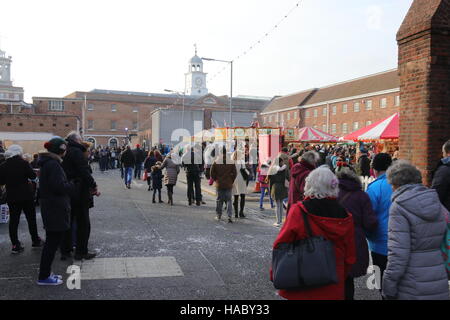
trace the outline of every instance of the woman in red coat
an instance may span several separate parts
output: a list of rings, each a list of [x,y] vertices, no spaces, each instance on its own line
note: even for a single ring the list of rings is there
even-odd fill
[[[273,246],[275,248],[281,243],[289,243],[306,238],[306,232],[302,216],[302,211],[306,213],[310,223],[313,235],[321,235],[335,244],[336,266],[338,278],[338,283],[312,289],[300,290],[279,290],[279,295],[287,299],[298,300],[343,300],[345,296],[344,291],[344,283],[350,271],[352,266],[356,261],[354,230],[354,225],[352,215],[339,205],[337,198],[339,191],[339,183],[337,178],[328,167],[323,166],[312,171],[306,179],[305,190],[305,199],[292,205],[286,220]],[[272,270],[270,270],[270,276],[272,281]]]

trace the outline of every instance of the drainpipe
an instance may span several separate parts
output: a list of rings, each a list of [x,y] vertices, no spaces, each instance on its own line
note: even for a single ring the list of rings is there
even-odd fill
[[[327,123],[326,128],[327,126],[326,130],[327,129],[326,131],[329,135],[330,131],[329,133],[330,129],[329,131],[330,114],[329,103],[327,103]]]

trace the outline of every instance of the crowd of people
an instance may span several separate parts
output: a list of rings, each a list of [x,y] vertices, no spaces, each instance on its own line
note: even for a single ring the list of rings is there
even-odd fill
[[[183,168],[186,175],[188,205],[204,205],[200,180],[204,177],[216,188],[216,219],[221,221],[223,210],[227,210],[228,224],[245,217],[245,204],[249,182],[254,179],[261,184],[260,209],[264,210],[264,202],[268,193],[271,207],[275,209],[276,221],[274,225],[281,228],[272,248],[308,237],[302,216],[306,215],[313,233],[334,242],[338,282],[324,286],[299,290],[280,290],[278,294],[288,299],[354,299],[355,291],[354,279],[366,275],[370,260],[380,273],[379,288],[383,299],[448,299],[449,260],[450,160],[450,140],[443,145],[443,156],[434,172],[431,189],[423,185],[421,172],[411,164],[398,158],[398,154],[378,153],[366,145],[344,146],[306,145],[298,150],[292,146],[285,148],[273,159],[258,165],[258,150],[253,145],[237,143],[231,146],[205,143],[193,144],[178,149],[156,148],[146,151],[137,144],[134,149],[129,145],[119,148],[94,148],[74,131],[64,139],[56,136],[45,144],[46,151],[26,160],[21,146],[13,145],[0,155],[0,185],[6,185],[6,199],[11,215],[9,229],[13,254],[24,250],[17,233],[21,212],[25,212],[33,247],[43,247],[38,282],[41,286],[62,284],[61,277],[51,273],[51,265],[59,247],[62,259],[88,260],[95,257],[95,253],[89,251],[90,226],[89,211],[94,205],[94,196],[100,196],[90,164],[98,162],[101,171],[120,169],[125,188],[131,189],[133,178],[147,181],[149,191],[153,191],[152,202],[163,203],[162,188],[167,187],[167,204],[174,205],[174,189]],[[38,197],[46,235],[45,241],[39,236],[36,221],[36,197]],[[361,181],[365,175],[376,179],[364,189]]]

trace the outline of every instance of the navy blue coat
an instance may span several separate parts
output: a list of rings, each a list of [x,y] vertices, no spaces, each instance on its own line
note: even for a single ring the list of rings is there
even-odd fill
[[[74,192],[74,185],[68,181],[65,173],[61,165],[61,159],[53,153],[42,153],[39,160],[40,172],[40,199],[41,211],[44,227],[47,231],[63,232],[70,229],[71,196]]]
[[[163,180],[162,170],[159,168],[154,168],[156,167],[152,168],[151,176],[152,180],[152,185],[153,189],[162,189],[162,178]]]

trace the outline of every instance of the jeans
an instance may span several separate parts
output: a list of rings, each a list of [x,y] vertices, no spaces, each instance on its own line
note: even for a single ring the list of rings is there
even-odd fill
[[[142,163],[136,163],[135,166],[134,175],[135,179],[140,179],[141,177]]]
[[[223,203],[225,202],[227,205],[227,214],[230,219],[232,216],[232,200],[231,202],[232,194],[232,189],[217,189],[216,211],[218,217],[219,215],[219,218],[222,214]]]
[[[283,212],[283,200],[276,200],[276,210],[277,222],[278,224],[282,224]]]
[[[89,213],[89,209],[85,207],[75,206],[72,203],[71,214],[71,229],[65,232],[64,232],[62,241],[61,246],[61,255],[68,255],[72,252],[73,244],[73,236],[74,228],[76,228],[76,242],[76,254],[83,255],[88,253],[88,244],[90,236],[91,228]]]
[[[372,250],[371,253],[371,254],[373,265],[378,267],[380,270],[380,294],[382,290],[383,277],[384,273],[387,265],[387,256],[373,252]]]
[[[238,195],[234,195],[234,201],[233,205],[235,212],[235,216],[237,216],[239,211],[240,216],[242,214],[243,214],[244,209],[245,205],[245,194],[242,194]],[[239,208],[239,197],[241,198],[240,201],[240,210],[238,210]]]
[[[100,170],[103,171],[107,170],[108,168],[108,159],[105,157],[101,157],[100,160]]]
[[[260,208],[263,208],[263,204],[266,193],[266,190],[269,196],[270,202],[272,208],[274,207],[273,200],[271,196],[270,191],[268,187],[261,187],[261,192],[259,206],[260,204]]]
[[[40,265],[39,274],[39,280],[45,280],[50,276],[51,272],[51,266],[55,256],[55,254],[62,241],[64,232],[58,232],[46,231],[46,240],[44,246],[42,250]]]
[[[153,189],[153,201],[155,201],[155,197],[157,192],[158,192],[158,198],[160,202],[161,200],[161,189],[155,189],[157,188]]]
[[[188,187],[187,191],[187,195],[189,202],[190,202],[195,199],[195,201],[199,201],[198,202],[202,200],[201,189],[201,184],[200,177],[198,173],[194,173],[194,174],[187,173],[186,175]]]
[[[18,239],[18,229],[21,213],[23,209],[27,220],[29,232],[31,236],[33,242],[37,242],[39,239],[37,228],[36,217],[35,205],[33,200],[28,201],[24,201],[7,203],[10,211],[9,233],[12,245],[17,245],[20,243]]]
[[[131,184],[132,179],[133,169],[132,167],[125,167],[124,170],[124,174],[125,184],[127,185]]]

